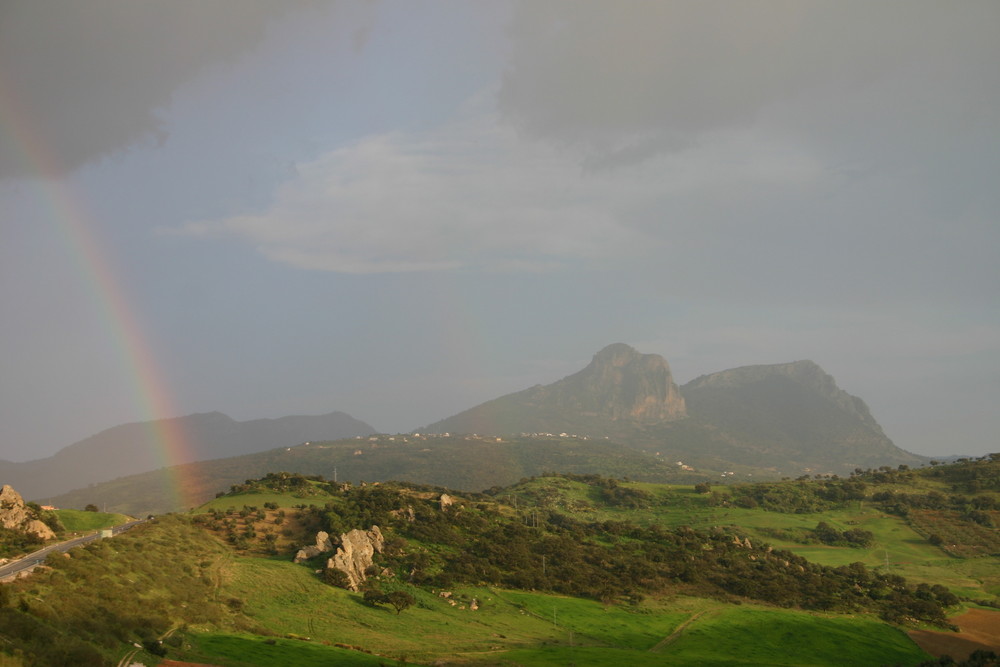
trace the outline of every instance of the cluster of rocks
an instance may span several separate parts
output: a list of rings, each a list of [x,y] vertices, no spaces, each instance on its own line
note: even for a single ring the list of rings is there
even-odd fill
[[[26,505],[21,495],[9,485],[3,485],[0,489],[0,525],[5,528],[33,534],[44,540],[55,538],[55,534],[50,527],[40,520],[34,511]]]
[[[384,552],[385,539],[378,525],[374,525],[368,530],[354,529],[335,538],[325,531],[318,531],[314,544],[299,549],[294,558],[294,562],[301,563],[328,553],[334,554],[327,560],[326,569],[334,569],[345,573],[348,590],[360,591],[367,577],[369,569],[374,565],[374,554]],[[440,507],[443,511],[453,507],[460,507],[452,496],[443,493],[439,498]],[[404,509],[393,511],[396,516],[405,516],[410,523],[416,520],[416,515],[412,507],[408,506]],[[382,574],[388,576],[392,572],[385,570]]]
[[[335,552],[327,561],[326,568],[339,570],[345,574],[347,581],[347,589],[358,592],[367,577],[367,571],[374,563],[374,554],[383,552],[385,540],[378,526],[374,525],[368,531],[355,529],[339,536],[335,542],[325,530],[318,533],[314,544],[299,549],[293,562],[300,563],[325,553]]]
[[[456,607],[461,610],[466,610],[466,605],[461,603],[453,598],[453,593],[450,591],[440,591],[438,596],[446,600],[452,607]],[[477,611],[479,608],[479,602],[477,598],[472,598],[467,606],[470,611]]]

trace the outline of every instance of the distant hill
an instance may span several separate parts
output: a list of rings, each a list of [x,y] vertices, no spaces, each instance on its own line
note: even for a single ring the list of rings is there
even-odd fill
[[[507,438],[459,436],[383,435],[330,442],[317,442],[229,458],[200,462],[128,476],[44,499],[45,503],[65,508],[80,508],[92,503],[116,512],[139,515],[187,509],[173,505],[177,483],[183,486],[183,496],[203,503],[233,485],[272,472],[290,472],[355,482],[397,480],[444,486],[469,491],[480,491],[551,471],[584,474],[599,474],[655,482],[695,483],[715,477],[711,472],[684,470],[672,460],[608,441],[566,436],[530,436]]]
[[[218,411],[169,419],[116,426],[62,449],[51,457],[25,462],[0,461],[0,482],[15,484],[24,497],[33,499],[60,494],[70,490],[132,474],[158,469],[166,464],[183,463],[241,455],[313,440],[332,440],[374,433],[373,427],[342,412],[316,416],[294,416],[238,422]],[[174,447],[167,461],[161,436],[165,432],[182,434],[183,447]]]
[[[683,386],[681,392],[686,400],[690,419],[714,431],[725,439],[741,443],[747,455],[736,459],[744,462],[765,460],[781,468],[843,473],[855,469],[899,464],[918,465],[930,459],[901,450],[886,436],[863,400],[840,389],[832,377],[810,360],[782,364],[747,366],[699,377]]]
[[[666,361],[658,355],[640,353],[621,343],[603,348],[585,369],[550,385],[534,387],[489,401],[426,427],[425,432],[497,434],[560,432],[609,438],[615,442],[649,452],[658,452],[708,470],[729,470],[738,466],[748,466],[776,474],[797,475],[810,472],[846,473],[858,467],[923,463],[929,459],[898,449],[884,433],[862,400],[839,389],[833,378],[811,361],[737,368],[697,378],[677,389]]]
[[[627,345],[619,343],[607,346],[595,355],[589,365],[582,370],[550,385],[540,385],[498,398],[427,426],[421,430],[432,433],[464,433],[505,434],[543,432],[569,432],[603,436],[617,433],[614,423],[657,424],[682,418],[686,415],[685,402],[674,381],[668,364],[660,355],[642,354]]]
[[[930,460],[898,449],[884,433],[862,400],[843,391],[817,364],[808,361],[738,368],[698,378],[678,389],[666,361],[658,355],[640,353],[625,344],[613,344],[597,353],[587,368],[556,382],[503,396],[423,428],[416,434],[341,440],[300,431],[283,443],[272,436],[271,443],[286,446],[231,458],[194,462],[176,469],[122,477],[89,487],[77,483],[73,492],[47,496],[46,501],[62,507],[81,507],[90,503],[133,514],[181,509],[170,504],[177,479],[182,481],[187,498],[206,499],[236,483],[271,472],[286,471],[354,481],[402,480],[476,491],[548,472],[595,474],[654,482],[732,481],[821,474],[847,475],[856,468],[921,464]],[[289,446],[310,440],[312,445]]]

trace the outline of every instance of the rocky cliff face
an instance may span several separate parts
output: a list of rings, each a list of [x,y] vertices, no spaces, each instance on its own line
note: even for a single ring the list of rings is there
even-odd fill
[[[34,511],[27,507],[21,495],[9,485],[3,485],[0,489],[0,524],[5,528],[29,533],[33,533],[43,540],[55,538],[55,533],[35,515]]]
[[[428,426],[423,430],[433,433],[454,432],[458,433],[503,434],[543,431],[580,430],[585,433],[599,434],[602,426],[618,422],[654,424],[685,418],[687,413],[685,401],[673,379],[668,363],[660,355],[639,353],[628,345],[619,343],[607,346],[595,355],[589,365],[582,370],[552,384],[534,387],[487,402],[450,418]]]
[[[686,416],[685,401],[673,379],[669,365],[663,357],[655,354],[642,354],[627,345],[619,343],[607,346],[595,355],[591,363],[580,372],[545,388],[557,405],[570,409],[577,409],[586,414],[600,415],[613,419],[631,419],[650,422],[668,421]]]

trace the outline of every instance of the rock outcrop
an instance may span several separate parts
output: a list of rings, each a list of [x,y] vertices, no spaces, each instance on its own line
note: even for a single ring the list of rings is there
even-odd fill
[[[340,545],[333,557],[328,560],[327,567],[339,570],[346,575],[349,590],[358,591],[367,576],[366,572],[374,563],[373,557],[375,553],[382,553],[384,546],[384,538],[378,526],[373,525],[371,529],[367,531],[356,529],[350,531],[340,536]]]
[[[661,355],[640,353],[626,344],[611,344],[595,354],[591,363],[580,372],[563,380],[562,391],[557,392],[557,402],[585,413],[597,414],[613,419],[632,419],[647,422],[669,421],[686,416],[685,401],[674,381],[667,361]]]
[[[385,540],[378,526],[373,525],[369,531],[355,529],[340,535],[337,541],[333,540],[328,533],[321,531],[317,533],[315,544],[304,547],[297,552],[293,562],[300,563],[324,553],[335,552],[327,561],[326,568],[339,570],[345,574],[348,590],[358,591],[367,577],[367,571],[374,563],[374,554],[383,552]]]
[[[21,495],[9,485],[3,485],[0,489],[0,524],[5,528],[33,534],[44,540],[53,539],[55,535],[51,528],[39,519],[33,510],[26,505]]]
[[[333,551],[334,545],[328,533],[324,531],[317,532],[316,540],[314,545],[304,547],[297,552],[293,562],[300,563],[323,553]]]

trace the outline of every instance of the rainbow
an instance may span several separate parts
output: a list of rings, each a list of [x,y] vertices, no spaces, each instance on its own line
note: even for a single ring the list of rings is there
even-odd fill
[[[122,366],[134,388],[134,411],[148,427],[155,458],[163,468],[166,490],[172,505],[177,508],[187,508],[199,503],[194,497],[193,480],[183,479],[184,471],[192,468],[179,463],[194,460],[189,439],[177,414],[169,387],[158,364],[153,350],[119,276],[99,240],[86,199],[64,176],[63,161],[49,144],[30,111],[21,101],[10,78],[0,65],[0,127],[13,141],[20,158],[41,180],[39,185],[40,199],[47,209],[51,223],[66,243],[105,326],[109,338],[119,352]]]

